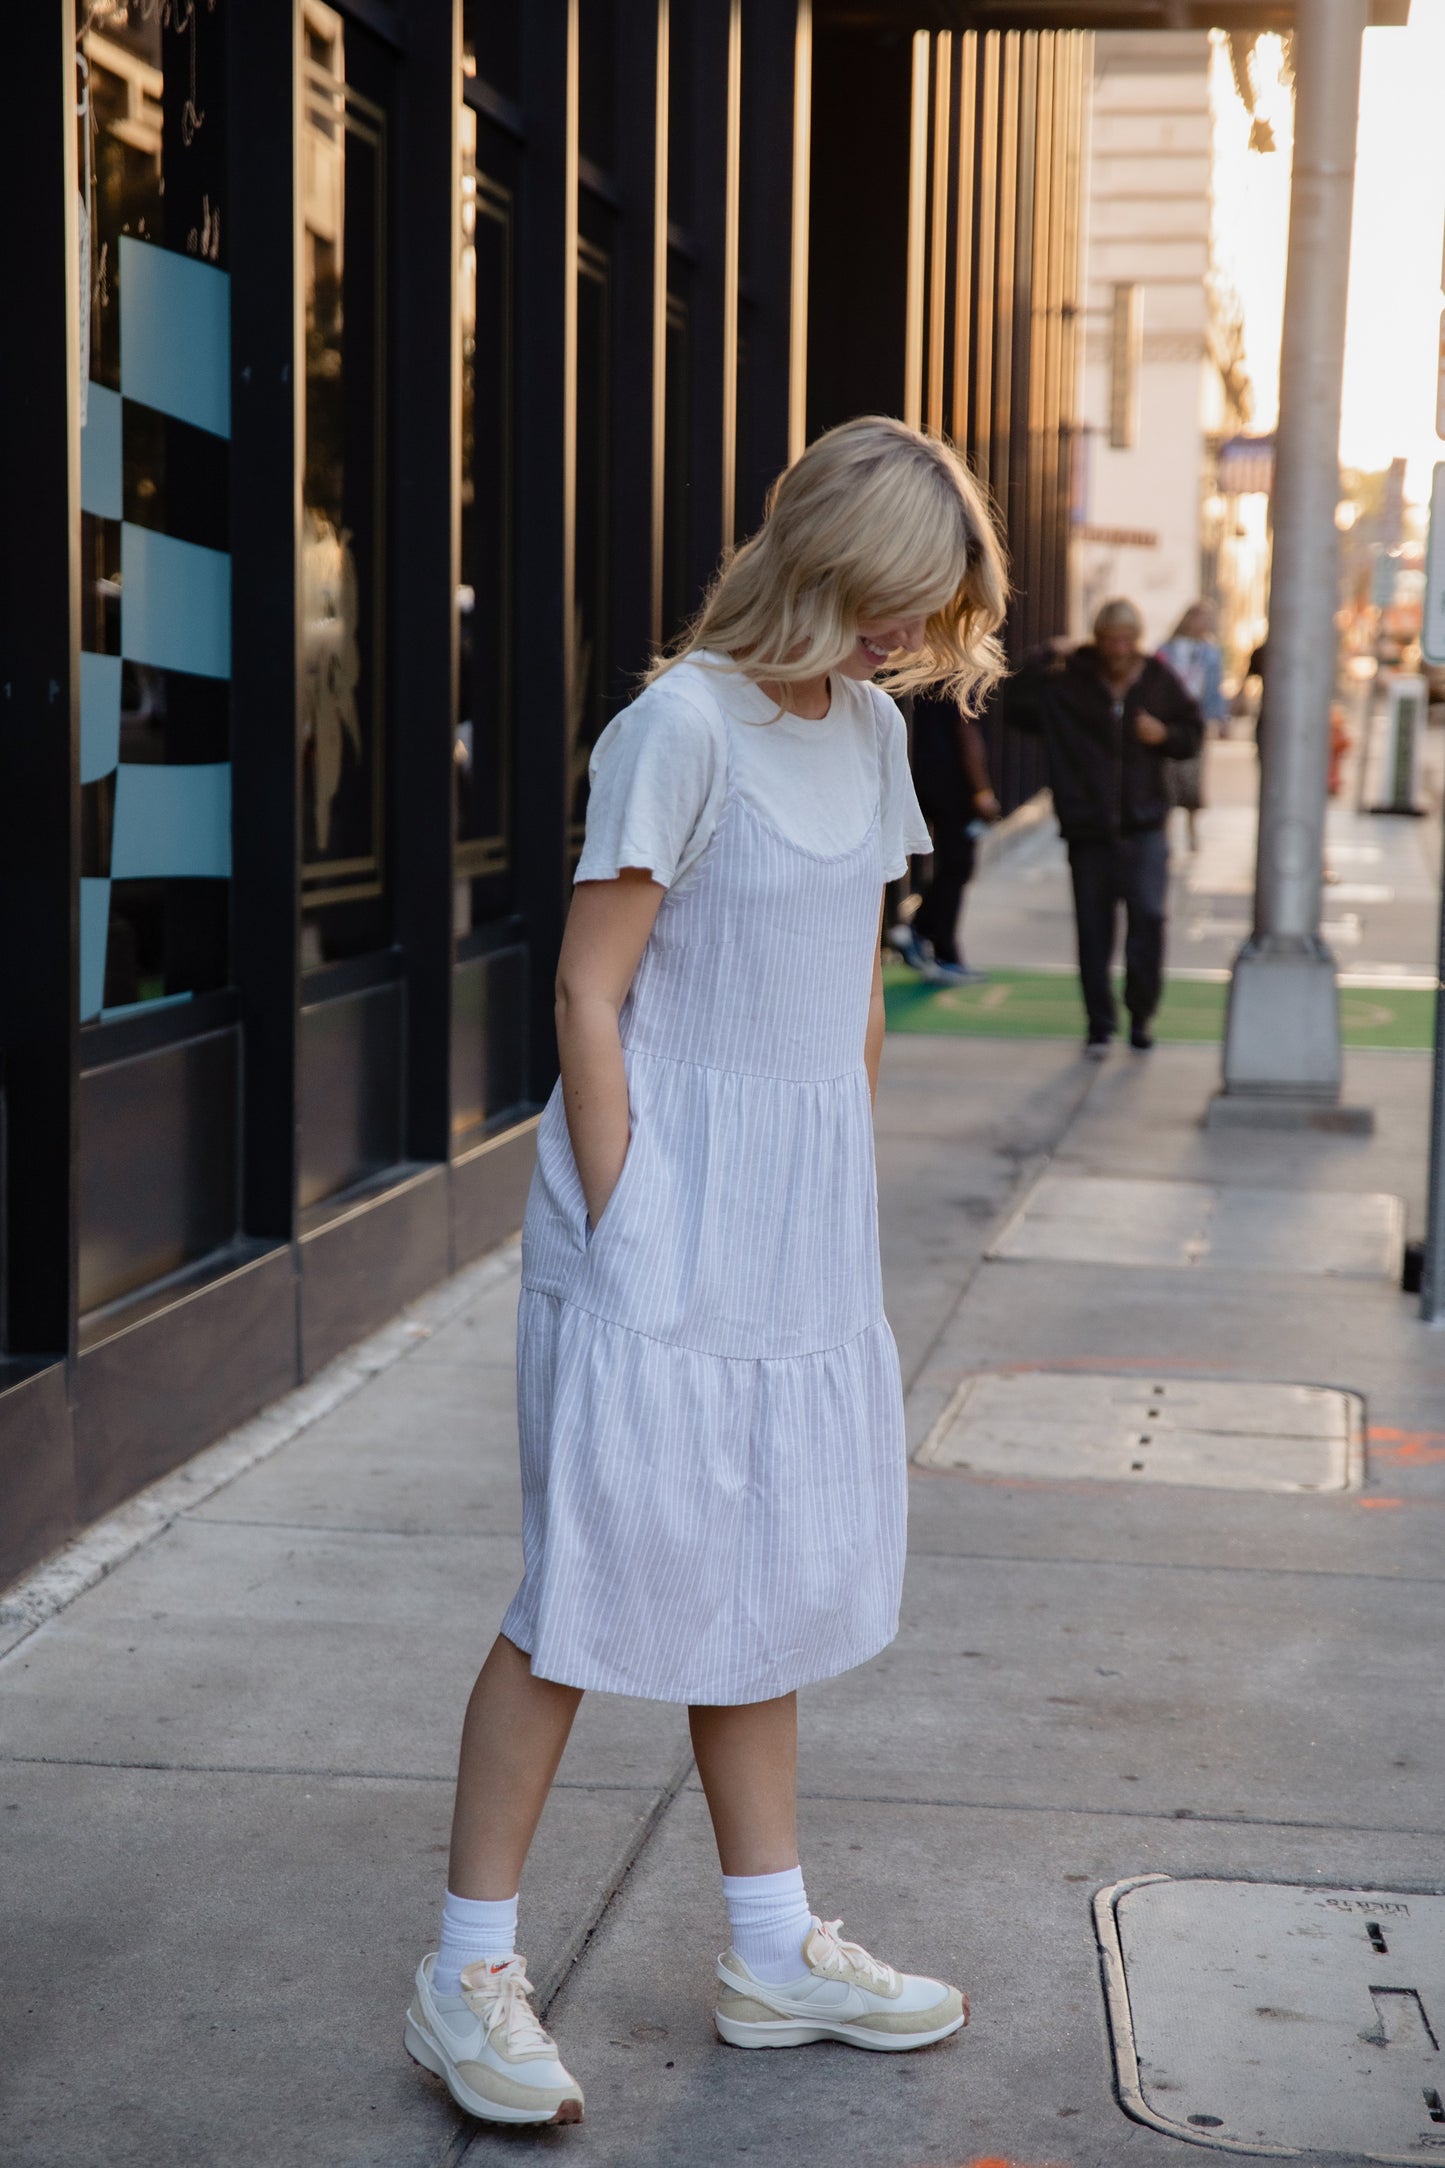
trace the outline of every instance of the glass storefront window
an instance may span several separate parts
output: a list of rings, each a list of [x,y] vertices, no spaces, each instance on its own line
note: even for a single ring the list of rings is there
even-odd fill
[[[609,640],[608,529],[611,408],[611,258],[606,249],[584,234],[578,245],[577,294],[576,443],[576,509],[572,712],[568,719],[570,847],[579,852],[584,839],[590,753],[609,717]]]
[[[381,896],[385,880],[386,667],[386,375],[387,115],[378,95],[375,42],[322,0],[303,0],[302,212],[304,311],[304,451],[302,509],[301,811],[303,907],[308,917],[307,963],[381,944],[373,910],[360,920],[340,908]]]
[[[81,554],[82,1022],[174,1001],[227,984],[229,969],[230,780],[229,329],[224,143],[227,0],[179,11],[145,0],[82,0],[77,10],[82,308]]]
[[[462,65],[465,76],[478,77],[509,99],[520,103],[522,91],[521,40],[521,0],[463,0]]]
[[[457,723],[454,749],[458,874],[476,879],[505,873],[509,862],[510,797],[514,711],[513,636],[513,497],[514,192],[500,174],[510,161],[470,106],[461,108],[461,252],[458,287],[461,352],[460,582],[457,600],[459,658]]]
[[[688,544],[690,414],[689,409],[689,313],[685,290],[689,269],[670,251],[666,323],[665,378],[663,562],[662,599],[664,641],[679,633],[690,612]]]
[[[616,160],[616,105],[614,75],[618,62],[615,0],[578,0],[579,58],[579,102],[578,127],[580,156],[602,172],[610,175]]]

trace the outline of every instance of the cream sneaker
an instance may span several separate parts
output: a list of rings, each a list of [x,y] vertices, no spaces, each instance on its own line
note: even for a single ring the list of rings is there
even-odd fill
[[[902,2051],[930,2045],[961,2029],[969,2020],[968,2000],[958,1990],[932,1978],[901,1974],[837,1934],[842,1923],[815,1921],[800,1950],[805,1968],[800,1978],[779,1985],[758,1981],[732,1950],[719,1957],[717,1971],[721,1984],[715,2015],[716,2030],[725,2042],[745,2048],[786,2047],[833,2039],[873,2050]]]
[[[559,2060],[555,2045],[526,2000],[531,1990],[520,1955],[494,1966],[482,1959],[462,1969],[460,1997],[439,1997],[432,1985],[433,1952],[418,1967],[413,1998],[406,2017],[404,2044],[415,2061],[444,2080],[455,2102],[475,2117],[510,2124],[571,2124],[583,2120],[583,2092]]]

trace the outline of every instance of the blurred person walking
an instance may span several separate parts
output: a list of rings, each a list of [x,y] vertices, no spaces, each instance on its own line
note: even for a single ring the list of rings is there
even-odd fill
[[[1212,605],[1202,598],[1185,611],[1173,633],[1158,651],[1159,659],[1171,668],[1200,707],[1205,728],[1226,729],[1230,710],[1222,690],[1222,655],[1216,636],[1216,616]],[[1188,760],[1165,759],[1165,780],[1171,805],[1185,811],[1189,850],[1198,849],[1197,817],[1203,803],[1203,747]]]
[[[775,484],[762,528],[727,560],[699,614],[593,748],[586,834],[556,979],[560,1080],[542,1116],[523,1233],[518,1352],[524,1575],[472,1692],[463,1730],[440,1944],[418,1966],[405,2044],[473,2116],[521,2125],[580,2121],[583,2095],[533,2011],[516,1937],[518,1881],[584,1689],[688,1704],[693,1749],[718,1848],[732,1945],[717,1962],[716,2031],[738,2048],[786,2048],[828,2039],[883,2052],[930,2045],[966,2023],[960,1990],[881,1962],[810,1909],[797,1850],[797,1689],[868,1660],[896,1635],[905,1549],[906,1455],[898,1355],[882,1304],[871,1108],[884,1032],[879,930],[883,890],[930,841],[910,781],[898,693],[934,687],[966,707],[1000,676],[1005,569],[986,508],[961,458],[903,423],[875,416],[820,437]]]
[[[1198,754],[1204,733],[1199,705],[1168,666],[1142,651],[1143,618],[1132,602],[1119,598],[1106,602],[1095,617],[1093,642],[1074,647],[1059,639],[1034,654],[1008,683],[1005,713],[1014,726],[1043,738],[1058,825],[1068,846],[1077,930],[1079,970],[1087,1018],[1086,1056],[1103,1059],[1118,1027],[1111,968],[1119,905],[1126,911],[1125,1002],[1131,1020],[1130,1045],[1141,1053],[1153,1046],[1152,1021],[1161,996],[1169,869],[1165,759],[1187,760]]]
[[[1246,716],[1249,711],[1249,686],[1256,682],[1259,688],[1254,715],[1254,735],[1257,753],[1262,758],[1266,727],[1267,695],[1268,638],[1267,633],[1250,653],[1239,688],[1232,705],[1232,714]]]
[[[890,945],[930,983],[948,985],[980,984],[988,975],[969,966],[959,945],[959,926],[965,890],[975,871],[977,843],[986,825],[999,819],[1001,808],[990,781],[985,742],[976,721],[954,703],[919,695],[913,699],[910,762],[915,789],[932,837],[931,870],[924,876],[925,857],[914,857],[911,867],[912,886],[921,899],[911,919],[894,924],[887,936]]]

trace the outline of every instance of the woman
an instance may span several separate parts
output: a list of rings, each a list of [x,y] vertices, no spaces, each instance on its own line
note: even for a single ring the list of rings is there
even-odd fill
[[[895,2051],[955,2032],[968,2014],[958,1989],[884,1965],[809,1910],[796,1842],[796,1688],[871,1658],[896,1632],[905,1535],[905,1457],[897,1351],[882,1311],[871,1115],[884,1024],[877,938],[883,888],[929,840],[909,782],[902,716],[883,690],[936,685],[968,704],[997,676],[1005,585],[1000,551],[978,493],[956,453],[896,421],[855,421],[820,438],[774,486],[763,528],[726,563],[695,622],[596,744],[586,836],[556,982],[561,1080],[543,1116],[524,1231],[518,1362],[526,1574],[471,1696],[463,1737],[441,1946],[419,1966],[406,2044],[472,2114],[510,2123],[580,2120],[583,2096],[532,2012],[514,1933],[520,1871],[585,1688],[685,1702],[718,1845],[733,1946],[718,1963],[717,2031],[736,2046],[789,2046],[826,2038]]]
[[[1216,620],[1212,605],[1201,599],[1186,610],[1168,641],[1158,650],[1158,658],[1173,670],[1200,708],[1206,729],[1226,726],[1229,710],[1222,688],[1222,659],[1216,636]],[[1202,807],[1202,745],[1199,753],[1187,760],[1167,760],[1164,773],[1171,805],[1185,809],[1189,850],[1198,848],[1197,816]]]

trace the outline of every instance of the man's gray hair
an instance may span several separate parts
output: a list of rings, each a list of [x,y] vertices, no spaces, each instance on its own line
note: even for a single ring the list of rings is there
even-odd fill
[[[1134,604],[1126,598],[1116,597],[1105,602],[1097,612],[1093,622],[1093,634],[1096,639],[1105,632],[1126,627],[1132,631],[1136,638],[1142,638],[1144,630],[1142,614]]]

